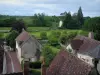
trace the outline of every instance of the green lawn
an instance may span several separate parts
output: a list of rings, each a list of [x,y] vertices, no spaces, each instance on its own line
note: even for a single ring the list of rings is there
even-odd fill
[[[32,74],[35,75],[41,75],[41,69],[32,69]]]
[[[45,31],[49,30],[49,27],[28,27],[28,31],[31,32],[36,32],[41,31]]]
[[[0,27],[0,30],[10,30],[12,28],[10,27]]]

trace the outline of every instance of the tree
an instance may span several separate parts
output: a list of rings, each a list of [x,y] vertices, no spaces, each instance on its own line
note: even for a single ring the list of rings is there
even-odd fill
[[[85,21],[83,28],[84,29],[88,31],[90,31],[94,32],[95,36],[94,36],[96,40],[99,40],[100,42],[100,39],[99,35],[100,37],[99,31],[100,33],[100,17],[96,17],[92,18],[89,18],[86,20]]]
[[[64,28],[68,28],[68,26],[69,26],[72,19],[70,12],[68,13],[66,13],[65,18],[63,24]]]
[[[78,24],[80,25],[80,29],[84,23],[84,20],[82,10],[80,6],[77,14]]]
[[[12,27],[11,31],[15,30],[19,32],[20,34],[24,28],[25,31],[26,29],[26,27],[22,19],[21,19],[19,20],[18,20],[12,24]]]
[[[14,30],[12,30],[6,37],[7,45],[12,46],[10,47],[15,48],[15,40],[18,35],[18,32]]]

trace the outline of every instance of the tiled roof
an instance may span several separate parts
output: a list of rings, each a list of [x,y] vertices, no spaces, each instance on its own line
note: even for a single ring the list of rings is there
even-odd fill
[[[31,36],[27,33],[29,32],[24,31],[23,30],[21,34],[20,32],[20,35],[15,39],[18,41],[25,41]]]
[[[18,73],[22,72],[21,66],[17,57],[17,56],[16,52],[6,52],[6,56],[7,68],[7,74],[14,73]]]
[[[89,50],[91,50],[95,48],[99,45],[100,45],[100,42],[90,38],[83,36],[76,36],[76,37],[73,41],[72,39],[71,45],[72,43],[72,47],[75,51],[77,47],[79,51],[80,52],[85,52]],[[79,42],[79,40],[80,40],[80,41]],[[83,43],[82,44],[82,42],[83,42]]]
[[[84,62],[85,61],[82,61],[76,57],[68,53],[67,51],[61,50],[54,59],[51,63],[51,64],[47,70],[47,74],[45,75],[88,75],[90,72],[92,67]]]

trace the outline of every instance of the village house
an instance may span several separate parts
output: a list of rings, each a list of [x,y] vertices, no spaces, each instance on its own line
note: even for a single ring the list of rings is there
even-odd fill
[[[41,45],[39,41],[33,36],[31,36],[28,32],[27,33],[24,29],[16,39],[16,47],[18,55],[18,57],[20,61],[20,64],[24,57],[24,61],[34,61],[39,60],[40,56],[41,49]]]
[[[72,54],[68,52],[65,50],[61,50],[56,56],[51,63],[49,67],[48,69],[47,67],[46,75],[97,75],[96,69],[94,68],[92,68],[94,67],[81,60]]]
[[[99,67],[100,63],[98,62],[100,62],[99,58],[100,60],[100,42],[96,40],[93,39],[93,33],[89,33],[89,37],[81,36],[76,36],[70,43],[67,47],[67,49],[71,50],[71,54],[72,53],[82,60],[91,65],[94,66],[94,63],[92,61],[96,59],[97,61],[98,59],[97,64],[98,65],[97,68],[99,72],[100,70],[100,65]]]

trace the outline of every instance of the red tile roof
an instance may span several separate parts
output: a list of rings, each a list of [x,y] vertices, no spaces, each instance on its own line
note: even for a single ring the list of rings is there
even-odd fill
[[[51,63],[51,64],[47,70],[47,75],[88,75],[91,70],[92,67],[79,59],[76,57],[68,53],[67,51],[61,50],[54,59]]]
[[[15,39],[18,41],[25,41],[31,36],[27,33],[29,32],[24,31]]]
[[[7,74],[14,73],[18,73],[22,72],[21,66],[17,57],[17,56],[16,52],[6,52],[6,56],[7,68]]]
[[[86,52],[86,51],[91,50],[95,48],[99,45],[100,45],[100,42],[93,39],[90,39],[91,38],[85,37],[85,36],[78,36],[71,43],[73,49],[76,50],[76,48],[78,48],[79,52]],[[80,41],[83,41],[83,43],[81,42]],[[79,41],[79,40],[81,40]],[[82,44],[80,45],[80,44]]]

